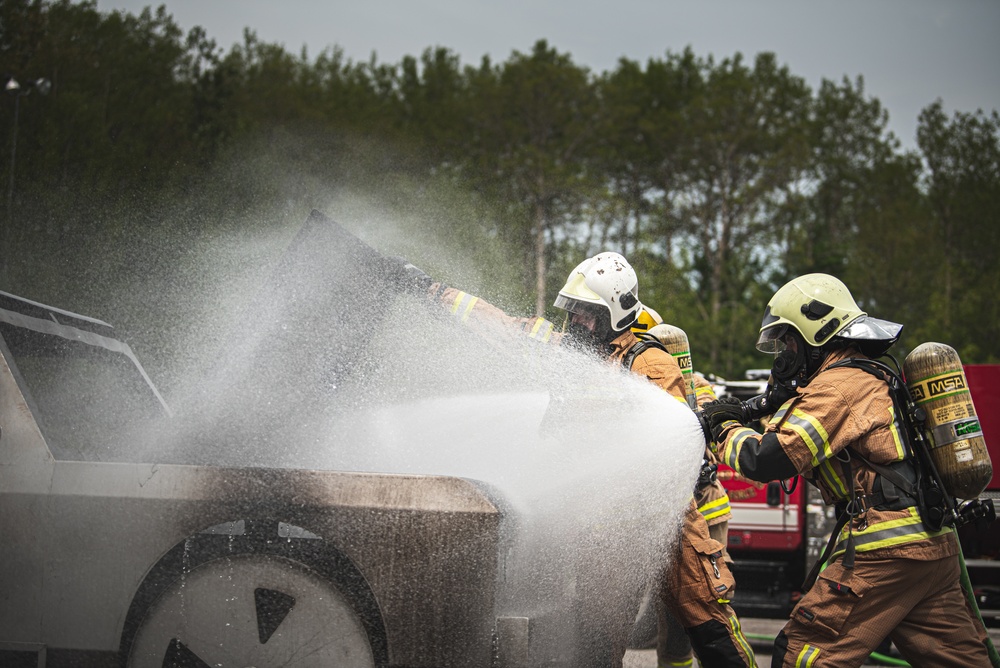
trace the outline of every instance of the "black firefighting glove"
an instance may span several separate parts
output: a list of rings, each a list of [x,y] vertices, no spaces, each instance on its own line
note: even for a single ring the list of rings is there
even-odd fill
[[[735,397],[727,397],[704,404],[700,410],[709,427],[713,441],[721,443],[724,423],[734,421],[743,424],[744,420],[744,408],[741,402]]]
[[[425,295],[434,281],[428,274],[402,257],[395,256],[386,258],[392,266],[391,277],[393,283],[406,292],[420,296]]]

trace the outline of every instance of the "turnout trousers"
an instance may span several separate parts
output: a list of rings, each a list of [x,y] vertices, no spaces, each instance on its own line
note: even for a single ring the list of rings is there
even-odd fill
[[[666,608],[661,598],[657,603],[657,642],[656,647],[658,668],[685,668],[693,665],[693,653],[691,643],[684,628]],[[727,542],[728,521],[709,525],[710,536],[725,546]],[[727,553],[723,553],[727,564],[732,562]]]
[[[976,613],[969,607],[960,583],[960,565],[957,555],[935,560],[921,560],[901,558],[856,559],[854,569],[844,569],[839,559],[822,571],[813,586],[792,611],[790,618],[776,639],[772,666],[813,668],[861,666],[884,639],[889,636],[910,665],[943,668],[989,667],[990,661],[986,645],[987,633]]]
[[[686,513],[679,539],[672,555],[672,560],[661,581],[660,604],[675,617],[686,632],[700,664],[714,667],[756,667],[753,652],[743,633],[738,618],[728,602],[734,591],[735,581],[724,559],[724,545],[710,536],[709,527],[692,500]]]

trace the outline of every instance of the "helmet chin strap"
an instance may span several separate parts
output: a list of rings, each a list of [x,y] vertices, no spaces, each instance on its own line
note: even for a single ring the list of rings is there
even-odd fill
[[[606,326],[598,328],[593,334],[594,349],[603,355],[611,353],[611,342],[618,337],[621,333],[611,329],[610,322]]]
[[[806,385],[811,377],[817,373],[831,352],[847,346],[848,342],[834,338],[827,342],[821,346],[807,346],[808,352],[805,359],[803,378],[799,385]]]
[[[825,346],[815,347],[810,346],[805,365],[805,376],[806,382],[817,372],[830,351]]]

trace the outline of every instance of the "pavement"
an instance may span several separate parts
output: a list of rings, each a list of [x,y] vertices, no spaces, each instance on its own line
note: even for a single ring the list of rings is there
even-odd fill
[[[744,632],[751,642],[759,668],[770,668],[770,643],[753,639],[758,635],[774,638],[783,626],[785,620],[781,619],[746,618],[741,616],[740,621]],[[623,668],[657,668],[656,653],[654,648],[646,650],[628,650],[623,660]],[[695,666],[700,665],[695,660]]]
[[[784,619],[772,619],[748,618],[740,617],[743,630],[751,642],[759,668],[771,668],[770,643],[755,638],[759,635],[774,638],[784,625]],[[646,650],[627,650],[622,668],[656,668],[657,664],[655,649]],[[1000,647],[1000,627],[990,627],[988,631],[994,645]],[[867,662],[864,667],[882,665]],[[696,660],[695,666],[699,665]]]

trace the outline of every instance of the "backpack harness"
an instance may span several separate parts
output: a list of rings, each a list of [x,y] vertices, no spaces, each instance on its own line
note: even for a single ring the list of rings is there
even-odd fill
[[[635,334],[638,341],[627,350],[622,359],[622,367],[627,370],[630,370],[636,357],[647,350],[652,349],[659,349],[669,354],[669,352],[662,342],[646,332],[641,332]]]
[[[828,368],[848,367],[862,370],[887,383],[894,408],[894,413],[902,427],[901,433],[907,454],[903,460],[886,464],[876,464],[847,447],[837,457],[850,490],[850,499],[836,504],[837,521],[825,550],[813,566],[804,583],[804,590],[808,590],[814,582],[822,566],[829,558],[844,526],[871,508],[882,510],[900,510],[911,507],[918,507],[925,527],[931,531],[938,531],[945,525],[953,524],[957,515],[955,499],[947,494],[930,454],[930,447],[923,432],[924,416],[923,410],[915,405],[898,371],[881,361],[861,358],[850,358],[831,364]],[[851,461],[856,457],[877,473],[871,494],[858,496],[854,487]],[[844,568],[853,568],[855,552],[853,532],[849,529],[843,561]]]

